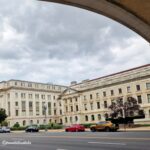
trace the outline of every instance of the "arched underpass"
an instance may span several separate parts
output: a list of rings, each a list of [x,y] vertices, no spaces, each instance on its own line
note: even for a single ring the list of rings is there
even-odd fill
[[[150,1],[148,0],[105,0],[41,0],[39,1],[43,1],[54,2],[64,4],[74,6],[85,9],[101,14],[110,18],[126,26],[134,31],[140,35],[144,38],[149,42],[150,42]]]

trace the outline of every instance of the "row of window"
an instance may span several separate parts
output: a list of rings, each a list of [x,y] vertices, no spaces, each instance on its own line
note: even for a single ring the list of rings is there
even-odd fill
[[[59,90],[60,91],[62,87],[61,86],[51,85],[47,85],[35,83],[28,83],[16,81],[14,82],[14,86],[26,87],[31,88],[35,88],[46,89],[50,90],[49,89],[55,90]],[[10,86],[10,84],[8,81],[7,86]]]
[[[42,100],[46,99],[46,95],[42,94],[32,94],[22,93],[18,94],[20,93],[15,93],[15,97],[17,100],[20,96],[22,100],[23,99],[27,99],[25,98],[31,99],[35,98],[36,99],[44,99]],[[47,95],[47,99],[50,100],[53,98],[55,101],[56,97],[54,94],[54,96],[50,95]],[[8,93],[7,96],[8,99],[10,99],[10,93]]]
[[[136,90],[139,91],[141,90],[141,86],[140,85],[136,85]],[[131,87],[129,86],[127,86],[127,93],[131,93]],[[149,90],[150,88],[150,83],[146,83],[146,89]],[[113,96],[115,95],[114,90],[110,90],[110,95]],[[121,88],[118,88],[118,93],[120,94],[124,93],[123,92]],[[103,97],[106,97],[107,95],[106,91],[103,91]],[[100,97],[99,93],[96,93],[96,98],[99,98]],[[89,98],[92,99],[93,99],[93,95],[91,93]],[[84,96],[84,100],[87,100],[87,98],[88,97]]]

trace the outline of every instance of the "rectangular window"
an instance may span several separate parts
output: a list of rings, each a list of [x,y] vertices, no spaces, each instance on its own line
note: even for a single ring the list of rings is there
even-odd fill
[[[48,115],[51,115],[51,102],[48,102]]]
[[[92,94],[90,94],[90,99],[92,99]]]
[[[112,89],[111,91],[111,96],[115,95],[114,94],[114,91]]]
[[[26,96],[25,93],[21,93],[21,98],[24,99],[25,99]]]
[[[26,112],[26,102],[24,101],[21,102],[22,112]]]
[[[87,104],[84,104],[84,108],[86,112],[87,109]]]
[[[97,102],[97,109],[100,109],[100,102]]]
[[[148,103],[150,103],[150,94],[147,94]]]
[[[19,116],[19,111],[17,110],[15,110],[15,115],[18,116]]]
[[[51,100],[51,95],[48,95],[47,98],[49,100]]]
[[[93,109],[93,103],[90,103],[91,109],[92,111]]]
[[[11,109],[10,102],[8,102],[8,116],[11,116],[11,110],[10,112]]]
[[[99,98],[99,93],[96,93],[96,98]]]
[[[31,101],[29,101],[29,111],[32,112],[33,110],[33,102]]]
[[[35,94],[35,99],[39,99],[39,94]]]
[[[70,107],[71,111],[72,113],[73,111],[73,106]]]
[[[105,98],[106,96],[106,92],[104,90],[103,95]]]
[[[120,95],[121,93],[122,95],[122,89],[120,88],[118,90]]]
[[[17,100],[18,96],[18,93],[15,93],[15,97]]]
[[[131,90],[130,86],[127,86],[127,93],[130,93],[131,91]]]
[[[45,99],[45,95],[41,95],[41,99]]]
[[[40,112],[39,108],[40,110],[39,103],[40,102],[36,102],[36,115],[39,115],[39,110]]]
[[[86,100],[86,96],[84,96],[84,100]]]
[[[104,101],[104,108],[107,108],[107,101]]]
[[[149,91],[150,87],[150,83],[146,83],[146,87]]]
[[[15,106],[18,106],[18,102],[15,102]]]
[[[142,102],[142,98],[141,95],[138,95],[137,98],[139,104],[143,103]]]
[[[136,85],[136,90],[139,91],[140,91],[140,85]]]
[[[78,105],[76,105],[76,111],[79,111]]]
[[[45,115],[45,102],[42,102],[42,115]]]
[[[32,99],[32,94],[29,94],[28,97],[30,99]]]

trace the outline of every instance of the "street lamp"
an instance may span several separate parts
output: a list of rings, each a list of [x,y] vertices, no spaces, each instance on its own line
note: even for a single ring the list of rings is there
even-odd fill
[[[47,106],[45,102],[43,108],[44,109],[45,119],[45,131],[47,131],[47,113],[46,115]]]

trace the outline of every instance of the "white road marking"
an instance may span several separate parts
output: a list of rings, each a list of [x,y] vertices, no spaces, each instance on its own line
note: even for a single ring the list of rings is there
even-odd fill
[[[126,145],[126,143],[114,143],[102,142],[87,142],[90,144],[104,144],[108,145],[106,144],[113,145]]]
[[[66,149],[58,149],[60,148],[56,149],[57,150],[68,150]]]

